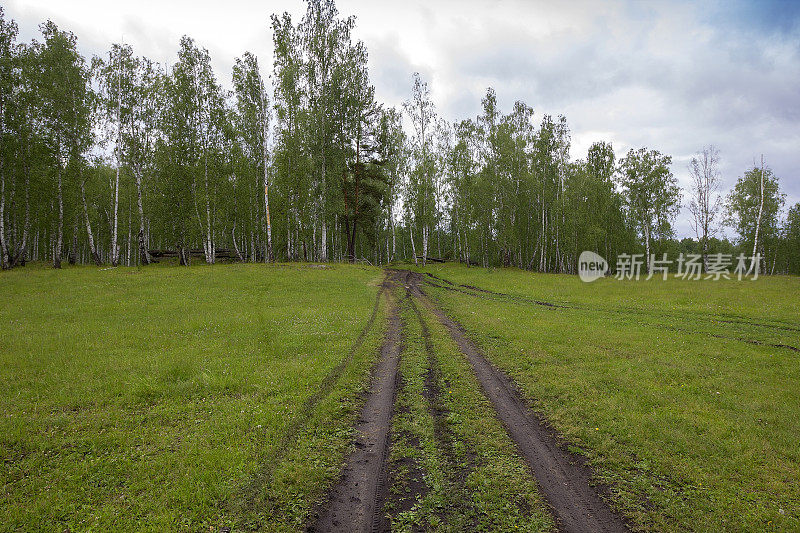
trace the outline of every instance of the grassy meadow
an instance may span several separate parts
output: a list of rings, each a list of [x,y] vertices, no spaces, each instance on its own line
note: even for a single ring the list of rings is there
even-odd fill
[[[800,353],[787,346],[800,347],[800,279],[792,277],[766,277],[753,281],[619,281],[606,278],[587,285],[574,276],[536,274],[510,269],[495,271],[438,264],[425,270],[451,282],[504,293],[505,297],[459,287],[471,294],[429,286],[425,289],[447,309],[485,349],[491,360],[515,379],[532,404],[565,438],[571,450],[587,456],[603,481],[610,486],[618,507],[646,530],[747,531],[800,530]],[[432,278],[437,285],[450,286]]]
[[[0,531],[301,531],[340,473],[387,325],[390,291],[381,291],[382,270],[366,266],[234,264],[185,268],[162,265],[142,269],[28,266],[0,274],[3,301],[0,318]],[[800,528],[800,346],[800,278],[764,277],[755,281],[619,281],[606,278],[587,285],[574,276],[537,274],[511,269],[488,270],[447,264],[429,266],[425,292],[465,328],[494,364],[513,377],[532,406],[560,433],[570,451],[585,456],[614,498],[612,504],[643,531],[796,531]],[[549,531],[553,523],[530,471],[482,393],[468,362],[431,311],[395,286],[403,327],[403,347],[388,462],[390,491],[385,511],[395,531],[504,530]]]
[[[248,529],[297,530],[309,508],[336,476],[350,440],[360,390],[364,387],[384,329],[385,301],[378,308],[374,325],[354,354],[350,351],[374,309],[382,273],[379,269],[344,266],[325,267],[237,265],[100,269],[79,266],[58,271],[33,265],[0,274],[3,302],[0,312],[0,453],[0,531],[134,531]],[[352,359],[338,375],[330,376],[347,356]]]

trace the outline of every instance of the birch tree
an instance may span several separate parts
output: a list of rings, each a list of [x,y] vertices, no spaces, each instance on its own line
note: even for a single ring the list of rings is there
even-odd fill
[[[225,119],[224,103],[221,88],[211,67],[208,51],[197,46],[191,38],[185,36],[181,39],[178,62],[173,68],[169,93],[172,100],[171,133],[177,135],[173,142],[182,144],[184,148],[182,155],[186,159],[181,162],[191,179],[191,194],[195,217],[201,238],[205,260],[209,265],[215,262],[215,219],[212,215],[212,206],[216,201],[216,193],[221,176],[219,170],[223,132],[222,124]],[[185,126],[178,123],[185,120]]]
[[[436,203],[434,182],[435,164],[433,145],[435,127],[438,119],[427,83],[422,80],[418,72],[413,77],[412,98],[403,103],[403,107],[413,126],[411,141],[414,163],[414,169],[410,172],[406,190],[406,198],[408,205],[409,224],[417,226],[422,238],[422,255],[423,267],[426,263],[428,252],[428,239],[429,231],[435,218],[435,207]]]
[[[306,257],[304,232],[305,208],[311,187],[311,182],[308,178],[310,165],[307,155],[303,148],[304,134],[307,122],[306,94],[302,79],[303,64],[301,46],[301,37],[288,14],[284,12],[282,16],[272,15],[274,54],[274,100],[276,112],[276,145],[273,151],[273,164],[276,184],[281,186],[285,200],[286,248],[287,259],[294,260],[300,257]]]
[[[800,203],[797,203],[788,210],[784,229],[786,252],[787,272],[796,275],[800,275],[800,238]]]
[[[75,182],[67,171],[74,159],[81,158],[91,145],[91,92],[89,88],[89,74],[85,60],[77,51],[77,39],[74,34],[60,30],[51,20],[40,26],[44,41],[40,43],[33,42],[38,51],[40,69],[37,90],[41,100],[42,121],[49,148],[56,162],[55,171],[54,203],[57,214],[53,252],[53,268],[60,268],[63,247],[64,205],[65,180],[70,185]]]
[[[329,200],[328,182],[330,166],[335,155],[330,152],[336,148],[335,137],[337,126],[340,133],[342,125],[333,122],[335,98],[344,96],[334,88],[338,71],[353,53],[350,33],[355,24],[354,17],[340,18],[334,0],[307,0],[307,11],[298,28],[303,48],[303,71],[309,106],[309,144],[312,165],[315,174],[316,204],[318,211],[316,216],[320,225],[320,260],[328,261],[328,223],[327,216]],[[342,82],[344,77],[339,76],[337,81]]]
[[[778,179],[768,166],[753,166],[740,177],[726,198],[725,213],[725,222],[739,234],[739,244],[752,251],[752,255],[760,254],[763,259],[774,257],[777,241],[779,237],[779,215],[785,201],[785,194],[781,192]],[[755,259],[751,265],[751,272],[755,266]]]
[[[689,212],[692,216],[692,225],[694,232],[701,244],[704,268],[708,270],[708,242],[717,232],[716,224],[722,203],[719,191],[721,179],[719,169],[720,158],[718,149],[711,145],[706,147],[694,157],[689,164],[690,184],[690,201],[688,205]]]
[[[138,95],[134,91],[134,86],[137,66],[131,46],[122,44],[113,44],[106,60],[95,58],[93,67],[99,82],[99,89],[98,93],[101,112],[106,126],[106,138],[113,146],[115,177],[112,189],[110,260],[113,267],[118,265],[120,252],[118,238],[120,176],[128,150],[129,141],[131,137],[132,113]]]
[[[238,130],[240,134],[251,177],[261,176],[262,180],[260,189],[263,190],[264,225],[266,249],[264,256],[264,262],[275,260],[272,244],[272,230],[269,199],[269,154],[268,145],[269,123],[269,99],[266,88],[260,73],[257,58],[247,51],[241,58],[237,58],[233,71],[233,83],[236,100]]]
[[[129,122],[128,137],[124,139],[128,148],[124,150],[125,160],[135,178],[136,198],[139,227],[137,235],[138,254],[140,263],[144,265],[151,263],[146,234],[143,194],[146,179],[151,179],[153,172],[155,143],[159,133],[157,126],[162,104],[162,85],[164,76],[159,67],[146,57],[137,58],[132,88],[133,96]]]
[[[402,178],[406,171],[408,153],[406,136],[402,127],[402,114],[394,108],[381,109],[378,138],[379,156],[382,162],[386,180],[387,191],[385,200],[386,236],[386,250],[387,262],[392,262],[395,258],[397,253],[395,207],[400,199],[400,188],[402,184]]]
[[[663,155],[659,151],[642,148],[634,152],[632,148],[619,164],[619,181],[631,217],[644,239],[648,271],[652,270],[651,257],[651,239],[655,236],[663,236],[671,234],[671,222],[679,209],[681,193],[675,178],[669,168],[671,157]]]
[[[10,152],[6,138],[6,125],[12,98],[21,83],[17,78],[17,50],[16,39],[18,31],[16,24],[13,20],[9,21],[5,20],[2,6],[0,6],[0,268],[5,269],[10,267],[8,243],[6,239],[5,216],[6,178],[8,156]]]

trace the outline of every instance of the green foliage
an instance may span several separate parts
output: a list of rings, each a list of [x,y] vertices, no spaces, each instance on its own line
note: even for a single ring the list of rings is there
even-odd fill
[[[439,216],[436,206],[436,186],[437,172],[434,145],[435,128],[439,125],[437,116],[427,83],[420,78],[419,74],[415,72],[411,99],[402,104],[413,125],[414,134],[411,140],[411,153],[413,160],[413,166],[410,170],[405,192],[406,216],[406,223],[415,225],[420,231],[427,233],[436,222]]]
[[[273,54],[271,84],[253,53],[245,52],[234,61],[231,93],[221,89],[207,50],[187,36],[180,40],[177,61],[168,68],[136,55],[129,45],[115,44],[89,67],[77,51],[77,37],[48,22],[42,25],[43,42],[17,43],[17,24],[0,16],[0,223],[0,255],[4,267],[42,259],[60,263],[60,250],[67,246],[71,261],[114,261],[119,246],[123,264],[148,263],[147,249],[178,250],[188,264],[190,249],[203,251],[207,263],[220,255],[240,260],[367,260],[377,263],[432,256],[486,266],[505,265],[547,272],[575,272],[578,254],[589,249],[611,259],[620,253],[662,253],[681,246],[673,238],[673,225],[681,197],[668,155],[641,147],[618,160],[610,143],[596,142],[582,160],[570,158],[571,133],[565,116],[535,116],[532,106],[518,101],[505,113],[493,88],[487,88],[478,116],[451,124],[439,117],[427,82],[414,73],[408,100],[397,111],[377,103],[369,74],[367,47],[354,37],[355,17],[340,14],[334,0],[306,0],[306,11],[298,22],[287,13],[271,15]],[[777,179],[768,178],[761,249],[771,271],[788,271],[799,253],[787,240]],[[747,172],[728,200],[728,222],[738,233],[738,250],[753,242],[754,169]],[[97,181],[110,163],[119,170],[119,180]]]
[[[642,148],[636,151],[631,149],[625,158],[621,160],[619,166],[618,183],[622,189],[630,222],[639,232],[645,242],[648,255],[650,252],[650,239],[655,238],[663,238],[672,236],[671,224],[680,206],[681,193],[676,180],[669,168],[672,158],[657,151]]]
[[[230,155],[230,162],[233,166],[231,180],[234,189],[232,197],[234,204],[227,221],[233,224],[231,234],[235,244],[237,223],[243,235],[263,234],[266,227],[266,203],[262,201],[255,201],[270,184],[263,181],[269,155],[266,148],[270,116],[269,96],[259,69],[258,59],[247,51],[241,58],[237,58],[233,68],[233,83],[235,99],[235,107],[230,126],[232,141],[229,151]]]
[[[797,253],[800,248],[800,203],[797,203],[789,209],[784,229],[785,243],[785,248],[783,256],[786,263],[786,268],[787,272],[800,276],[800,257]]]
[[[728,224],[735,229],[740,237],[740,243],[752,254],[761,199],[761,182],[762,168],[755,167],[745,172],[737,181],[727,198],[726,207],[726,219]],[[780,191],[778,179],[769,167],[763,169],[764,177],[764,196],[762,217],[760,222],[759,247],[758,253],[765,257],[771,257],[775,251],[780,234],[779,213],[785,201],[785,194]]]

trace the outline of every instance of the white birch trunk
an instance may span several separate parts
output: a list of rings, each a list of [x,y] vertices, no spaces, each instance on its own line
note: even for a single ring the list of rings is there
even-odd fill
[[[114,188],[113,215],[111,245],[111,262],[113,266],[117,266],[119,258],[119,248],[117,243],[118,239],[118,209],[119,187],[120,164],[118,159],[117,164]]]
[[[759,213],[758,213],[756,229],[754,239],[754,245],[749,272],[752,272],[756,267],[756,257],[758,245],[758,241],[760,230],[760,225],[763,213],[764,195],[764,159],[762,154],[761,161],[760,190],[760,196]]]
[[[57,180],[57,198],[59,215],[58,218],[57,237],[53,251],[53,268],[61,268],[61,258],[63,242],[63,202],[62,179],[62,174],[61,163],[59,160],[58,167],[59,165]]]
[[[646,258],[647,264],[648,274],[652,274],[652,267],[650,259],[650,233],[649,222],[645,224],[645,228],[646,254]]]
[[[320,262],[328,262],[327,245],[327,229],[326,224],[324,218],[324,209],[322,215],[320,238],[321,249],[320,250]]]
[[[235,233],[236,225],[236,221],[234,221],[233,226],[231,232],[231,237],[235,252],[237,257],[240,262],[244,262],[244,258],[241,253],[237,242]]]
[[[423,263],[423,267],[426,266],[427,255],[428,241],[428,229],[427,225],[424,225],[422,230],[423,246],[423,257],[422,259]]]
[[[113,266],[117,266],[119,261],[118,232],[118,211],[119,189],[121,158],[121,63],[121,57],[118,57],[118,70],[117,74],[118,78],[117,126],[116,167],[114,190],[113,213],[113,219],[111,245],[111,262]]]
[[[266,98],[266,93],[262,84],[261,90],[262,92],[262,101],[263,115],[262,119],[263,125],[263,178],[266,227],[267,251],[264,262],[270,262],[274,260],[272,241],[272,234],[270,213],[269,200],[268,163],[268,110]]]
[[[287,242],[287,260],[292,261],[293,259],[293,246],[290,223],[289,210],[287,210],[286,215]]]
[[[412,249],[412,253],[414,260],[415,266],[418,266],[418,261],[416,253],[415,245],[413,235],[413,228],[411,224],[409,224],[409,232]]]
[[[0,267],[6,270],[9,266],[9,260],[7,244],[5,239],[4,212],[5,196],[4,198],[5,188],[5,182],[4,177],[0,173]]]
[[[85,181],[81,181],[81,197],[82,201],[88,240],[91,257],[95,264],[99,266],[101,262],[95,246],[94,238],[90,222],[85,195]]]
[[[126,262],[126,266],[131,266],[131,259],[132,237],[132,217],[130,201],[130,196],[129,198],[129,208],[128,212],[129,216],[128,225],[128,234],[127,247]]]
[[[5,233],[4,218],[5,214],[4,210],[5,206],[5,181],[3,171],[3,162],[2,158],[3,154],[0,153],[0,268],[4,269],[9,268],[9,257],[7,244],[5,238]],[[4,106],[0,105],[0,140],[4,134]]]
[[[396,256],[396,231],[395,226],[393,218],[391,223],[392,235],[392,249],[391,260],[394,260]]]
[[[16,251],[10,266],[15,266],[21,259],[24,265],[27,254],[28,242],[30,223],[30,177],[29,169],[26,163],[25,172],[25,210],[22,240],[21,244]]]
[[[210,206],[210,196],[208,184],[207,153],[204,158],[204,174],[205,196],[206,224],[206,237],[204,246],[205,258],[208,264],[214,264],[214,255],[212,235],[211,209]]]

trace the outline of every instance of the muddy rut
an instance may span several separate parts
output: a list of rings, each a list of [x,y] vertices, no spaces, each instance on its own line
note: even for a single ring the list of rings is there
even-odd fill
[[[355,450],[348,458],[340,480],[330,493],[327,505],[309,531],[352,533],[389,530],[382,509],[388,489],[386,485],[390,430],[398,380],[398,369],[403,336],[398,305],[391,292],[387,291],[390,299],[389,326],[381,351],[380,357],[373,370],[370,389],[356,428]]]
[[[510,378],[490,364],[481,351],[466,335],[462,327],[443,312],[422,290],[423,276],[407,271],[404,275],[406,287],[435,314],[441,323],[446,327],[454,341],[470,363],[483,390],[518,449],[532,469],[543,496],[550,506],[558,529],[565,532],[625,532],[630,530],[625,522],[611,509],[591,482],[591,471],[574,456],[560,448],[554,431],[546,426],[530,409]]]
[[[628,532],[629,528],[619,515],[613,512],[601,495],[601,490],[591,485],[591,471],[580,459],[559,447],[556,433],[534,414],[510,378],[490,364],[479,348],[469,339],[461,326],[443,312],[423,290],[424,275],[405,271],[388,271],[386,284],[402,285],[414,308],[414,299],[426,306],[446,328],[455,343],[471,365],[483,391],[535,477],[542,495],[550,507],[557,529],[564,532]],[[373,370],[371,385],[356,431],[356,449],[348,458],[341,477],[330,493],[327,504],[309,530],[323,532],[351,532],[388,531],[389,525],[382,508],[387,496],[387,460],[390,444],[390,433],[399,376],[399,365],[404,335],[397,299],[389,291],[390,305],[388,333],[381,349],[381,355]],[[426,346],[431,363],[431,372],[435,372],[435,356],[429,338],[425,338]],[[436,395],[432,373],[426,380],[426,393]],[[439,426],[439,439],[447,440]],[[423,327],[423,336],[428,337],[427,327]]]

